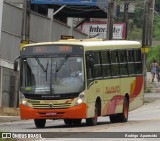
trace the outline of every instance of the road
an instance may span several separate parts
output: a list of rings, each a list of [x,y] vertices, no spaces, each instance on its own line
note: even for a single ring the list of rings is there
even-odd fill
[[[28,133],[37,132],[47,132],[47,135],[52,137],[53,136],[58,138],[63,137],[82,137],[101,136],[101,133],[100,135],[97,133],[105,132],[105,133],[112,132],[152,132],[154,133],[159,132],[160,134],[160,103],[160,94],[156,93],[158,94],[145,94],[145,104],[141,107],[129,113],[129,121],[126,123],[114,123],[116,124],[110,123],[110,122],[108,117],[99,117],[98,120],[98,125],[96,126],[88,126],[85,124],[85,120],[83,120],[81,125],[79,126],[69,126],[64,124],[63,120],[47,120],[46,127],[42,129],[37,129],[34,124],[33,120],[27,120],[11,122],[0,123],[0,131],[13,132],[30,132]],[[103,134],[102,133],[102,138],[103,136],[105,137],[107,135]],[[110,134],[114,137],[115,135],[112,133]],[[96,133],[92,133],[92,132],[96,132]],[[84,132],[82,133],[79,132]]]

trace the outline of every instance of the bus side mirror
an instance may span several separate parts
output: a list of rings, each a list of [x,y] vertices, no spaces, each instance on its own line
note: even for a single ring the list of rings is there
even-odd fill
[[[18,66],[19,62],[18,64],[18,59],[21,57],[19,56],[15,59],[14,64],[14,71],[18,71]]]
[[[14,71],[18,71],[18,62],[17,59],[14,63]]]

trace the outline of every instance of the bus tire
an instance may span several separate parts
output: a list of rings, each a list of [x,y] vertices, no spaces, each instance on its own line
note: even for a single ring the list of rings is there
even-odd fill
[[[123,122],[127,122],[128,120],[128,118],[129,104],[128,100],[125,96],[123,104],[123,112],[122,113],[109,116],[111,124],[112,123]]]
[[[118,116],[119,118],[118,114],[114,115],[111,115],[109,116],[110,120],[111,123],[115,123],[119,122],[118,119],[119,121]]]
[[[73,124],[78,125],[80,125],[82,120],[83,119],[73,119],[72,123],[73,121]]]
[[[87,118],[86,120],[86,124],[90,126],[95,126],[97,124],[98,114],[98,110],[95,106],[95,110],[94,117],[90,118]]]
[[[71,125],[72,123],[72,119],[64,119],[64,123],[67,125]]]
[[[35,126],[38,128],[44,128],[46,123],[46,119],[34,119]]]
[[[75,124],[76,125],[80,125],[82,120],[83,119],[64,119],[64,123],[67,125]]]
[[[119,114],[119,118],[120,122],[127,122],[128,120],[129,104],[129,102],[127,98],[125,96],[123,106],[123,113]]]

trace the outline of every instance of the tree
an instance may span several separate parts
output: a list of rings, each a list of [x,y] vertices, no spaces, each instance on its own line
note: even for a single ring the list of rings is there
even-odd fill
[[[129,13],[128,32],[128,39],[135,39],[133,40],[137,39],[141,40],[142,35],[143,23],[142,25],[143,21],[144,5],[144,0],[133,0],[136,4],[135,13]],[[160,16],[157,16],[156,13],[154,17],[153,30],[153,38],[157,40],[160,40]],[[123,22],[123,19],[124,13],[120,13],[119,11],[120,7],[120,3],[126,0],[117,0],[118,4],[118,8],[117,8],[118,10],[117,15],[119,15],[115,18],[115,22]],[[155,11],[160,14],[160,0],[155,0]]]

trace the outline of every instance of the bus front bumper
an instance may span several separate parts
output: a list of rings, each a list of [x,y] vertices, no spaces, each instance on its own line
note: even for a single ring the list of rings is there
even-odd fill
[[[86,104],[82,103],[82,104],[65,109],[34,109],[30,107],[25,106],[22,104],[20,104],[20,115],[21,119],[65,119],[69,118],[73,119],[86,118]]]

